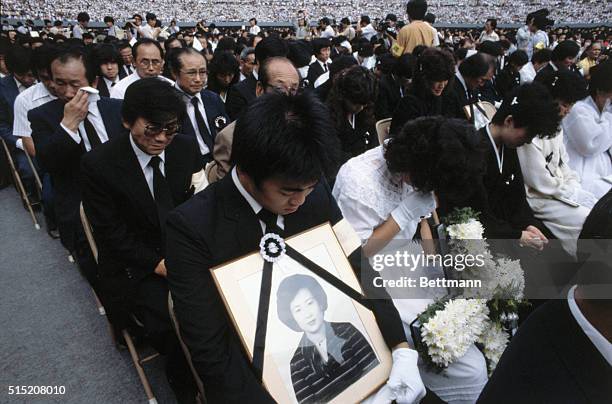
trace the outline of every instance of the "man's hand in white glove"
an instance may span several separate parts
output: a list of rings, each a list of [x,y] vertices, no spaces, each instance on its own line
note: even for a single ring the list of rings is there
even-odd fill
[[[418,355],[417,351],[407,348],[398,348],[393,351],[393,364],[387,384],[391,390],[397,403],[399,404],[410,403],[417,403],[425,396],[426,392],[425,387],[421,379],[417,363],[418,359]]]
[[[436,208],[433,192],[423,193],[416,191],[414,191],[409,193],[391,213],[391,215],[402,231],[413,222],[418,222],[421,218],[430,214]]]

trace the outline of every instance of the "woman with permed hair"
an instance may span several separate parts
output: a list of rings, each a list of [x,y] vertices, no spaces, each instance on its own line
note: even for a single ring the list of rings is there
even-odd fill
[[[436,208],[433,192],[457,199],[464,194],[470,194],[471,184],[477,182],[483,173],[483,158],[479,148],[480,143],[473,126],[462,120],[434,116],[420,118],[407,122],[401,130],[382,145],[348,161],[339,171],[333,190],[333,194],[344,217],[351,225],[363,243],[363,254],[369,258],[382,252],[393,256],[397,252],[419,255],[423,250],[419,243],[413,242],[419,223]],[[475,402],[487,380],[485,359],[475,346],[471,346],[466,355],[440,374],[419,365],[422,381],[443,400],[449,402],[460,400]],[[393,300],[402,320],[407,336],[410,337],[410,323],[434,301],[436,291],[428,289],[408,298]],[[441,267],[422,267],[410,268],[410,277],[414,279],[424,277],[431,279],[444,276]]]
[[[420,117],[442,115],[442,97],[448,85],[452,81],[455,74],[455,64],[452,55],[445,51],[435,48],[426,48],[419,57],[416,64],[412,82],[404,96],[400,101],[394,112],[390,130],[391,135],[398,133],[406,122]]]
[[[377,94],[377,83],[374,74],[366,68],[359,66],[354,66],[341,72],[334,78],[331,90],[327,100],[341,145],[343,155],[340,164],[378,145],[378,141],[375,128],[374,109],[374,104]]]
[[[348,322],[330,322],[325,320],[324,316],[328,306],[328,296],[315,278],[307,275],[296,274],[287,277],[282,280],[277,291],[277,314],[282,323],[292,330],[303,334],[290,363],[291,380],[298,403],[311,403],[328,402],[378,365],[379,362],[371,346],[358,329]]]
[[[216,52],[209,65],[208,84],[207,89],[216,93],[220,96],[224,103],[231,86],[237,83],[239,79],[239,63],[232,51],[222,51],[220,52]]]

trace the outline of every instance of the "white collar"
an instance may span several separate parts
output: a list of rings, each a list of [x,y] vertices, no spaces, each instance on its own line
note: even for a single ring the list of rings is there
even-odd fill
[[[549,64],[555,72],[559,70],[557,66],[551,61],[549,61]]]
[[[113,83],[116,84],[117,84],[119,80],[117,80],[118,76],[116,77],[115,81],[113,81],[109,79],[104,76],[102,76],[103,79],[109,88],[110,91],[110,85],[111,87]]]
[[[143,170],[147,167],[151,160],[154,156],[146,153],[138,147],[134,141],[131,132],[129,136],[130,143],[140,165]],[[165,150],[160,154],[158,155],[165,164]]]
[[[42,82],[38,83],[32,87],[32,91],[33,93],[31,98],[33,102],[34,101],[35,101],[42,98],[48,97],[52,97],[52,99],[53,99],[57,98],[51,94]]]
[[[23,92],[23,91],[28,88],[22,83],[14,76],[13,75],[13,79],[15,82],[19,93]]]
[[[194,97],[198,98],[199,102],[203,104],[203,102],[201,98],[201,92],[199,92],[194,95],[189,94],[182,89],[179,85],[178,82],[174,82],[174,86],[184,97],[188,98],[189,102]]]
[[[490,125],[485,126],[487,134],[490,140],[496,155],[499,170],[500,174],[503,172],[504,154],[504,145],[502,144],[501,148],[501,152],[499,151],[490,131]]]
[[[571,313],[578,324],[595,347],[597,349],[610,365],[612,365],[612,345],[588,320],[581,311],[575,300],[574,293],[575,295],[576,284],[568,291],[568,303]]]
[[[466,82],[461,73],[457,70],[456,74],[455,74],[457,78],[462,85],[466,94],[467,97],[468,95],[468,88]]]
[[[259,213],[264,207],[256,201],[248,192],[243,186],[240,181],[237,172],[237,168],[233,167],[231,174],[234,183],[240,193],[245,199],[253,210],[255,214]]]

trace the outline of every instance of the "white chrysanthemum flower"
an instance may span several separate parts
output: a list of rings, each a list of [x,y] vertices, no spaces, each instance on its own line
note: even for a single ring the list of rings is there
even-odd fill
[[[497,280],[497,286],[499,291],[502,291],[504,298],[522,299],[525,285],[524,274],[519,260],[513,260],[505,258],[498,258],[496,272]]]
[[[487,321],[486,323],[485,330],[479,338],[478,342],[482,343],[484,347],[484,354],[489,362],[489,374],[491,374],[495,368],[508,344],[509,340],[508,332],[504,331],[500,324],[495,322]]]
[[[477,220],[472,218],[467,221],[469,222],[460,223],[451,225],[447,227],[447,231],[451,239],[472,240],[478,240],[483,239],[484,228],[482,224]]]

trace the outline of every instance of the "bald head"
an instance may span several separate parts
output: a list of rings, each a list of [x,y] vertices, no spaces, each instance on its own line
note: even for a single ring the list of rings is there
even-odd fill
[[[284,57],[273,57],[265,60],[259,68],[259,79],[257,85],[257,97],[264,93],[275,91],[287,94],[295,94],[299,88],[300,81],[299,74],[297,70],[290,60]]]

